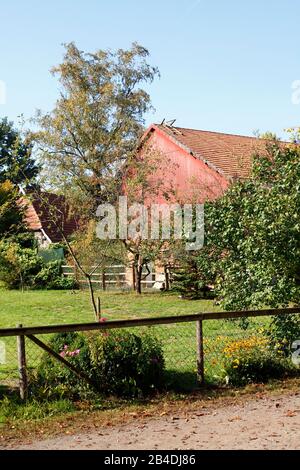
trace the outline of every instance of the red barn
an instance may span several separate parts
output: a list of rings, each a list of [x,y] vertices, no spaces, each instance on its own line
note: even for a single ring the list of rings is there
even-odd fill
[[[236,179],[244,179],[249,177],[251,172],[252,156],[257,150],[265,147],[265,142],[255,137],[251,137],[175,127],[164,124],[152,124],[145,133],[141,142],[141,155],[147,144],[161,152],[162,159],[165,155],[172,168],[169,175],[165,175],[166,181],[170,178],[177,193],[177,200],[183,202],[213,200],[221,195],[232,181]]]

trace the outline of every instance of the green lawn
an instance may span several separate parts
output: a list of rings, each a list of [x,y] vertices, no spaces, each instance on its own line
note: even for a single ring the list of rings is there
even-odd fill
[[[0,290],[0,328],[11,327],[21,323],[25,326],[85,322],[93,321],[94,317],[89,303],[88,292],[80,291],[73,293],[69,291],[30,291],[24,292]],[[200,313],[198,312],[219,311],[212,301],[204,300],[192,301],[180,299],[178,295],[172,294],[150,292],[139,296],[134,293],[114,292],[99,292],[102,308],[102,316],[109,320]],[[196,366],[197,360],[195,323],[175,324],[154,326],[150,329],[162,341],[165,357],[167,370],[171,381],[176,380],[184,388],[196,383]],[[266,323],[265,319],[255,318],[247,331],[243,330],[237,322],[220,320],[204,322],[204,336],[205,370],[207,379],[214,382],[222,381],[222,352],[227,342],[239,339],[256,334],[260,326]],[[15,337],[3,338],[6,349],[6,359],[5,364],[0,365],[0,383],[9,383],[17,378],[16,345]],[[27,339],[27,361],[29,367],[36,367],[42,355],[42,351]],[[139,327],[145,329],[150,327]]]
[[[26,326],[65,323],[77,323],[94,321],[93,313],[90,306],[88,293],[84,291],[77,291],[73,293],[69,291],[28,291],[23,293],[19,291],[9,291],[2,289],[0,293],[0,328],[13,327],[20,323]],[[212,301],[202,300],[192,301],[180,299],[178,295],[160,293],[145,293],[140,296],[134,293],[120,292],[99,292],[102,309],[102,315],[109,320],[186,314],[217,310]]]

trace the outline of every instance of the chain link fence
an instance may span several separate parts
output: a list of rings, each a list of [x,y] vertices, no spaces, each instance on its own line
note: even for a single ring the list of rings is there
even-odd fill
[[[17,336],[10,336],[8,337],[0,337],[0,388],[5,389],[8,391],[18,388],[19,384],[19,367],[18,363],[17,340]],[[28,371],[29,372],[36,369],[39,365],[42,359],[44,352],[36,345],[28,340],[26,340],[26,363]],[[43,341],[49,341],[49,335],[47,339],[43,337]]]
[[[165,376],[166,388],[171,389],[188,391],[199,387],[199,366],[203,366],[204,379],[206,384],[220,385],[228,383],[228,364],[233,370],[239,366],[240,357],[245,353],[256,351],[264,353],[270,346],[270,338],[269,333],[271,321],[274,315],[287,315],[291,313],[297,314],[299,319],[300,309],[285,309],[287,310],[254,312],[248,315],[242,312],[235,312],[236,319],[231,312],[219,314],[215,313],[208,314],[148,319],[106,322],[100,325],[95,324],[83,325],[77,328],[84,334],[86,330],[114,328],[118,330],[126,327],[129,331],[138,335],[147,332],[156,337],[162,346],[165,363]],[[3,336],[5,330],[0,330],[0,389],[8,391],[18,387],[19,381],[19,368],[16,333],[12,336]],[[25,337],[26,349],[26,366],[29,372],[38,368],[42,359],[47,353],[26,337],[27,331],[22,331]],[[28,328],[29,334],[33,334],[47,345],[54,334],[54,327],[48,327],[49,332],[41,335],[38,328]],[[61,325],[59,331],[76,331],[76,325]],[[279,358],[283,352],[284,345],[279,343],[274,345]],[[197,332],[197,327],[201,323],[201,338]],[[291,362],[289,354],[286,359]]]

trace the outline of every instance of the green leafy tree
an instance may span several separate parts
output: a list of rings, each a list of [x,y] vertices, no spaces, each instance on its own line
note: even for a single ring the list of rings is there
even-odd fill
[[[34,136],[38,144],[41,160],[46,163],[49,179],[57,187],[61,187],[70,194],[73,200],[80,201],[80,208],[93,211],[99,203],[114,201],[122,186],[122,171],[127,161],[135,154],[138,141],[143,131],[144,115],[151,107],[150,98],[147,92],[141,88],[142,84],[151,83],[158,72],[156,68],[149,65],[146,60],[149,54],[147,50],[135,42],[129,50],[120,49],[114,52],[99,50],[94,53],[85,53],[77,48],[74,43],[66,44],[66,50],[63,62],[52,70],[53,74],[57,75],[61,84],[61,95],[52,112],[45,115],[39,114],[36,120],[41,129]]]
[[[232,185],[223,197],[208,206],[206,212],[206,245],[217,252],[216,265],[216,290],[224,308],[229,309],[244,309],[266,305],[273,307],[288,305],[289,301],[299,303],[300,297],[300,163],[298,146],[292,144],[283,146],[274,140],[266,144],[266,151],[254,156],[253,177],[249,180]],[[200,251],[199,258],[203,255]]]
[[[215,294],[222,307],[228,310],[237,309],[259,308],[267,305],[271,307],[287,306],[290,302],[299,303],[300,297],[300,162],[298,145],[292,144],[281,144],[272,135],[266,143],[266,148],[254,156],[252,178],[245,181],[239,181],[231,185],[223,197],[205,205],[205,246],[197,253],[197,262],[191,257],[183,268],[181,283],[182,292],[191,295],[202,285],[213,285]],[[280,336],[285,326],[280,324]],[[299,329],[299,324],[292,326]]]
[[[36,120],[39,130],[32,136],[38,147],[40,159],[44,163],[45,173],[48,184],[53,185],[67,196],[70,206],[76,210],[76,214],[91,220],[95,219],[97,206],[101,203],[115,203],[123,188],[123,176],[128,162],[134,158],[139,140],[144,130],[144,114],[151,109],[150,96],[141,86],[152,82],[159,70],[147,64],[148,50],[136,43],[128,50],[120,49],[114,52],[107,50],[99,50],[94,53],[86,53],[78,49],[74,43],[66,44],[66,50],[63,62],[51,71],[59,78],[61,86],[60,97],[53,111],[45,115],[39,113]],[[64,239],[74,263],[89,285],[91,302],[96,319],[97,313],[90,272],[84,266],[68,241]]]
[[[26,186],[34,182],[39,170],[38,166],[32,156],[32,145],[25,142],[18,131],[13,127],[13,123],[8,121],[7,118],[3,118],[0,122],[0,183],[4,183],[7,179],[16,185],[22,185]]]
[[[22,219],[22,211],[20,207],[17,203],[19,196],[18,192],[11,182],[7,180],[6,182],[0,183],[0,239],[9,236],[14,232],[19,229]]]
[[[42,266],[42,259],[38,257],[35,249],[31,248],[24,248],[18,243],[12,240],[0,240],[0,280],[9,288],[16,288],[21,287],[23,291],[25,286],[33,286],[34,276],[38,274]]]

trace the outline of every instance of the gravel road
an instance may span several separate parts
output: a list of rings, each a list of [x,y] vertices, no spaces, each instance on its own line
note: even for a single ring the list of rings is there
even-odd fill
[[[141,449],[145,450],[208,449],[300,449],[300,393],[293,393],[286,396],[273,397],[269,396],[248,399],[242,404],[237,404],[219,407],[205,407],[199,410],[152,418],[138,418],[133,422],[118,426],[102,427],[85,434],[71,435],[64,435],[46,440],[29,442],[20,444],[11,444],[8,448],[21,449],[75,449],[134,450]]]

